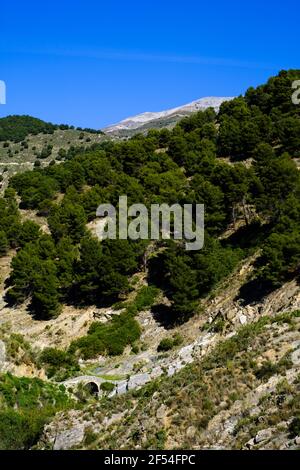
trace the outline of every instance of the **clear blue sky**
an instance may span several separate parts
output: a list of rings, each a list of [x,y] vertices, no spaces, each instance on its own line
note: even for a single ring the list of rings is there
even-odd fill
[[[243,93],[248,86],[260,84],[283,68],[299,68],[299,28],[300,0],[205,1],[195,0],[130,0],[82,1],[58,0],[30,1],[0,2],[0,79],[5,80],[7,87],[7,105],[0,107],[0,116],[11,114],[28,114],[57,123],[67,123],[79,126],[99,128],[131,115],[146,111],[156,111],[183,104],[204,96],[231,96]]]

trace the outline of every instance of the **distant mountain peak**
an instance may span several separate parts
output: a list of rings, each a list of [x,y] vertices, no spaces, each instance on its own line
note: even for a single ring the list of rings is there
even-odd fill
[[[146,125],[150,128],[152,123],[155,128],[157,123],[157,122],[174,116],[174,120],[178,120],[183,117],[198,111],[204,110],[211,107],[218,111],[222,103],[233,99],[233,97],[205,97],[184,105],[163,111],[157,112],[146,112],[125,119],[117,123],[103,129],[104,132],[109,133],[115,133],[121,131],[133,131]],[[176,119],[177,115],[179,119]]]

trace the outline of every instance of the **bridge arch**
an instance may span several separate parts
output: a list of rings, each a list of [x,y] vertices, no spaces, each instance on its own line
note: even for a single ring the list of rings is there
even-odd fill
[[[99,387],[97,383],[93,381],[90,381],[85,383],[84,387],[90,394],[90,395],[94,396],[98,396],[99,394]]]

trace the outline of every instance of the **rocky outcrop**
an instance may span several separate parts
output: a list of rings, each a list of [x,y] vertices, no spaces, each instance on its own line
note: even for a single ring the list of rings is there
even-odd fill
[[[195,357],[204,356],[213,345],[217,339],[217,335],[209,334],[201,334],[198,339],[191,344],[180,349],[167,358],[162,358],[158,355],[150,358],[147,364],[148,371],[141,373],[130,375],[126,380],[108,380],[115,385],[114,390],[107,396],[111,397],[124,394],[130,390],[137,389],[166,373],[170,377],[186,366],[194,361]],[[98,387],[100,396],[102,394],[100,386],[103,382],[107,382],[107,379],[92,375],[86,375],[84,376],[79,376],[65,381],[64,384],[67,388],[71,387],[75,388],[79,385],[86,385],[89,383],[95,383]]]
[[[199,349],[189,345],[179,349],[173,359],[172,368],[163,371],[171,377],[163,379],[162,387],[140,403],[137,395],[129,394],[128,400],[118,399],[116,393],[112,394],[112,410],[108,405],[104,410],[102,402],[93,404],[88,410],[58,414],[50,425],[45,428],[43,439],[40,444],[44,448],[50,447],[61,449],[76,447],[86,448],[85,437],[88,428],[95,434],[96,445],[105,447],[111,436],[119,448],[142,448],[149,438],[155,436],[158,431],[163,429],[168,437],[166,448],[172,449],[184,445],[194,449],[294,449],[299,448],[300,437],[291,437],[289,431],[298,392],[300,367],[299,362],[300,341],[299,336],[300,319],[295,315],[293,322],[269,322],[262,327],[258,337],[253,336],[253,346],[238,353],[239,360],[233,366],[241,369],[234,372],[235,379],[231,384],[231,393],[227,388],[226,368],[234,367],[226,362],[222,365],[217,365],[215,370],[209,366],[206,373],[211,375],[210,389],[203,393],[204,377],[198,377],[196,368],[191,369],[188,376],[186,370],[179,381],[171,376],[180,371],[175,368],[180,364],[207,360],[209,348],[218,341],[218,335],[201,335],[201,341],[195,342]],[[194,425],[201,422],[201,414],[204,410],[194,406],[207,400],[207,406],[220,394],[217,412],[208,421],[207,425]],[[122,382],[122,393],[130,392],[133,388],[139,388],[149,377],[147,373],[136,374],[129,380]],[[271,372],[272,376],[266,380],[255,379],[255,372],[267,361],[279,366]],[[132,433],[136,434],[139,440],[136,444],[131,440]],[[238,394],[238,398],[231,398],[232,391]],[[166,386],[168,401],[164,402]],[[168,381],[172,381],[173,387],[168,386]],[[253,359],[249,362],[249,350]],[[85,380],[91,379],[86,375]],[[247,364],[248,370],[244,370]]]

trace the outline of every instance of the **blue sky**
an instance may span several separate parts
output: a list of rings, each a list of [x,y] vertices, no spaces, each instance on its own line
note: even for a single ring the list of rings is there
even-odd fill
[[[299,68],[299,21],[300,5],[298,0],[273,1],[261,0],[244,1],[154,0],[127,1],[57,0],[39,2],[30,1],[2,2],[0,9],[0,80],[5,80],[7,87],[7,105],[0,105],[0,116],[11,114],[29,114],[52,122],[73,124],[79,126],[99,128],[143,111],[156,111],[180,105],[204,96],[230,96],[244,93],[248,86],[260,84],[283,68]]]

